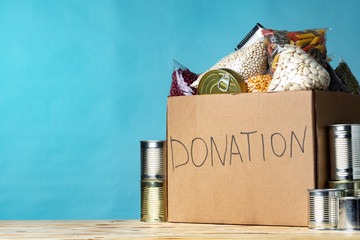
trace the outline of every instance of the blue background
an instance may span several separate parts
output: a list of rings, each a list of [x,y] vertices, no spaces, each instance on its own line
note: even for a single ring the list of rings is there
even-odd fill
[[[172,59],[176,59],[196,73],[204,71],[230,52],[258,21],[267,28],[294,30],[329,27],[328,38],[328,53],[334,57],[332,64],[335,68],[341,55],[348,63],[356,77],[360,79],[359,43],[360,1],[273,1],[187,0],[111,1],[83,0],[39,1],[33,0],[15,1],[0,1],[0,219],[140,219],[140,140],[165,139],[166,131],[166,101],[171,83]]]

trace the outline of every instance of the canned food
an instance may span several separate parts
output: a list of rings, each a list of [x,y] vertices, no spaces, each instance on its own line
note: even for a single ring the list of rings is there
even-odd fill
[[[339,189],[344,190],[344,196],[360,196],[360,180],[339,180],[337,181],[329,181],[329,188],[334,189]]]
[[[309,228],[314,229],[336,229],[338,222],[338,200],[337,198],[343,196],[343,191],[336,189],[308,189],[309,197]]]
[[[342,197],[340,198],[339,199],[339,216],[338,229],[341,230],[360,230],[360,197]]]
[[[141,180],[141,221],[150,222],[161,222],[166,221],[166,195],[165,180]]]
[[[212,70],[205,74],[200,80],[198,90],[198,94],[210,94],[231,93],[236,93],[247,92],[246,84],[239,74],[232,70],[225,68],[220,69]]]
[[[331,180],[353,180],[360,179],[360,124],[336,124],[330,126],[329,131],[330,148],[331,170]]]
[[[166,145],[166,141],[158,141],[141,141],[141,179],[165,179],[165,167]]]

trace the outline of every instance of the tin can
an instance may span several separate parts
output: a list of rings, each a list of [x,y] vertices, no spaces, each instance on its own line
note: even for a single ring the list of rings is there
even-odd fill
[[[338,229],[341,230],[360,230],[360,197],[342,197],[340,198],[339,199],[339,218]]]
[[[360,179],[360,124],[336,124],[329,127],[330,152],[331,168],[331,180],[353,180]]]
[[[339,189],[344,190],[344,196],[360,196],[360,180],[339,180],[337,181],[329,181],[329,188],[334,189]]]
[[[141,180],[148,179],[165,179],[165,167],[166,145],[166,141],[160,141],[155,140],[151,141],[141,141]]]
[[[343,191],[336,189],[308,189],[309,197],[309,228],[314,229],[336,229],[338,222],[338,200],[337,198],[343,196]]]
[[[166,193],[165,180],[141,180],[141,221],[150,222],[162,222],[166,221]]]
[[[236,93],[247,92],[246,84],[239,74],[234,71],[230,69],[224,68],[213,70],[207,72],[200,80],[198,91],[198,95],[205,94],[210,94],[231,93]]]

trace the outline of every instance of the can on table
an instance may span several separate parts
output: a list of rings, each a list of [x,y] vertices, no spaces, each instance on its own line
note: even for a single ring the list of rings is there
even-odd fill
[[[141,141],[141,179],[165,179],[165,167],[166,145],[166,141],[150,140],[152,141]]]
[[[336,124],[329,127],[330,152],[331,168],[331,180],[353,180],[360,179],[360,124]]]
[[[217,69],[209,71],[201,77],[199,84],[198,91],[198,95],[205,94],[209,94],[232,93],[238,93],[247,92],[246,84],[238,73],[230,69],[224,68],[220,68],[222,69]]]
[[[337,198],[343,196],[343,190],[333,189],[308,189],[309,197],[309,228],[314,229],[336,229],[338,222],[338,200]]]
[[[339,216],[338,229],[341,230],[360,230],[360,197],[342,197],[340,198],[339,199]]]
[[[360,196],[360,180],[338,180],[336,181],[329,181],[329,188],[334,189],[339,189],[344,190],[344,196]]]
[[[165,180],[141,180],[141,221],[150,222],[161,222],[166,221],[166,193]]]

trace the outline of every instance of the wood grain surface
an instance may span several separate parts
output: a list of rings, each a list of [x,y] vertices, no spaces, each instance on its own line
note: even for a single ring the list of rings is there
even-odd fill
[[[275,239],[279,240],[288,239],[296,240],[309,239],[360,239],[360,231],[313,230],[303,227],[281,227],[259,226],[231,225],[199,224],[171,223],[146,223],[135,220],[37,220],[32,221],[0,221],[0,239]]]

